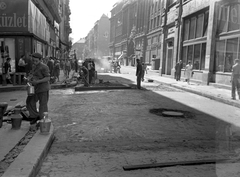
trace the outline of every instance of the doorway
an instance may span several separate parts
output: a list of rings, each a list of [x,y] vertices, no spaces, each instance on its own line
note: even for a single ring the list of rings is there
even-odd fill
[[[173,61],[173,41],[169,41],[167,47],[166,63],[166,73],[164,74],[169,75],[171,75],[171,70],[173,66],[172,67],[173,63],[172,65]]]

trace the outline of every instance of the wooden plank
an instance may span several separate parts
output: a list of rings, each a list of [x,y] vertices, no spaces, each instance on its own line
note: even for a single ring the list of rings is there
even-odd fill
[[[166,162],[150,164],[145,164],[135,165],[125,166],[122,168],[126,171],[141,169],[156,168],[161,168],[166,167],[177,166],[182,165],[180,166],[195,165],[211,164],[220,163],[228,160],[226,159],[210,159],[206,160],[197,160],[187,161],[171,162]]]

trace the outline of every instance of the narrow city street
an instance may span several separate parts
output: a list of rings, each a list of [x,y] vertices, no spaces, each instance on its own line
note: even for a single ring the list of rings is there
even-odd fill
[[[240,164],[235,161],[240,155],[240,123],[239,119],[240,109],[224,104],[161,84],[144,82],[145,89],[141,90],[134,89],[128,90],[111,90],[76,92],[72,89],[51,91],[49,116],[51,117],[55,130],[55,139],[38,175],[38,177],[77,177],[81,176],[86,177],[146,177],[144,176],[158,177],[162,176],[181,177],[192,176],[197,177],[214,176],[218,177],[227,176],[239,176]],[[141,169],[130,171],[124,171],[123,166],[149,164],[195,160],[208,160],[227,159],[224,163],[188,166],[177,166],[162,168]],[[123,72],[123,74],[105,74],[97,76],[105,81],[118,82],[130,84],[135,82],[135,77],[134,72]],[[159,114],[153,114],[158,109],[171,110],[183,112],[185,117],[165,117]],[[23,92],[16,92],[16,96],[21,97]]]

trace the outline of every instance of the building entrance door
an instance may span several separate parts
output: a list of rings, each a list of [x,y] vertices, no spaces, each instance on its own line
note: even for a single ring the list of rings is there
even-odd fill
[[[167,49],[167,53],[166,60],[167,58],[166,65],[166,73],[164,74],[171,75],[172,64],[173,56],[173,47],[171,47]]]

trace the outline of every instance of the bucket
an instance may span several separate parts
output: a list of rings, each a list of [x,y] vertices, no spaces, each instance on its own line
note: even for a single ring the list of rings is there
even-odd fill
[[[50,132],[51,122],[49,121],[42,121],[38,122],[40,123],[40,132],[43,134],[48,134]]]
[[[23,117],[19,114],[13,114],[11,117],[12,129],[15,129],[16,130],[21,128],[22,118]]]
[[[27,89],[27,93],[29,96],[34,95],[35,92],[34,87],[35,86],[29,86],[28,84]]]

